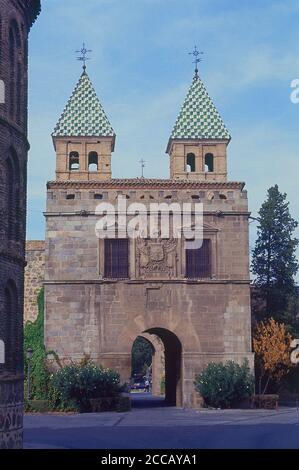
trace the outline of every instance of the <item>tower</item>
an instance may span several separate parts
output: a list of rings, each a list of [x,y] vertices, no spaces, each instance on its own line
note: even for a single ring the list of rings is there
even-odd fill
[[[226,156],[227,146],[230,140],[230,136],[219,114],[207,92],[205,86],[200,78],[196,69],[194,77],[168,142],[166,153],[168,153],[170,158],[170,177],[173,179],[182,179],[212,181],[226,181],[227,175],[227,161]]]
[[[84,66],[83,72],[67,104],[63,113],[58,122],[52,135],[57,157],[56,164],[56,180],[106,180],[111,178],[111,155],[114,150],[115,140],[115,134],[97,96],[93,86],[87,74]]]
[[[22,339],[23,317],[23,293],[25,252],[26,191],[27,157],[29,146],[27,139],[27,91],[28,35],[31,27],[40,11],[40,0],[0,0],[0,85],[2,92],[0,103],[0,337],[3,353],[0,358],[0,423],[4,423],[0,428],[0,448],[22,448],[23,373],[23,343]]]

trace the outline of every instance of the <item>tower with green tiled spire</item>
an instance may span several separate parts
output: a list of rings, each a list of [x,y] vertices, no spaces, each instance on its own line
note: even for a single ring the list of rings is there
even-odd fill
[[[90,79],[86,72],[86,67],[84,67],[83,72],[52,134],[54,146],[57,155],[56,172],[56,178],[59,180],[105,180],[111,178],[111,155],[114,150],[115,140],[115,133],[109,121],[101,104]]]
[[[196,68],[194,77],[171,134],[166,151],[170,157],[170,176],[174,179],[206,180],[225,181],[227,177],[226,149],[230,139],[229,133],[219,114],[206,90],[205,86],[199,76]]]

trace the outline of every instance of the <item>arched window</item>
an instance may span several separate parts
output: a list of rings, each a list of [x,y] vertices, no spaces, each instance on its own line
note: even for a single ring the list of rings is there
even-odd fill
[[[21,63],[18,63],[17,66],[16,85],[16,120],[17,124],[21,125],[21,114],[22,110],[21,106],[22,96],[22,67]]]
[[[22,45],[20,30],[19,26],[16,20],[14,18],[10,23],[10,29],[12,30],[15,37],[16,45],[18,49],[20,49]]]
[[[7,190],[7,208],[8,230],[8,239],[15,241],[19,239],[20,232],[20,228],[22,216],[21,212],[20,185],[20,170],[18,158],[16,152],[11,148],[10,154],[6,161],[8,181],[7,182],[8,187]]]
[[[5,162],[0,162],[0,215],[1,213],[0,222],[0,237],[6,237],[7,232],[8,220],[8,197],[9,199],[8,190],[8,180],[9,182],[8,173],[8,168],[7,161],[3,161]]]
[[[186,164],[187,162],[187,167],[186,171],[189,172],[195,172],[195,155],[192,153],[188,153],[187,155],[187,159]]]
[[[98,153],[93,151],[89,153],[88,158],[88,171],[92,172],[94,171],[98,171]]]
[[[214,157],[212,153],[207,153],[205,156],[205,172],[213,172],[214,170]]]
[[[9,33],[9,50],[10,70],[10,74],[9,81],[10,79],[9,92],[9,114],[11,119],[15,118],[14,117],[15,101],[15,40],[14,33],[12,28],[10,28]]]
[[[4,313],[5,317],[4,326],[4,333],[5,355],[5,360],[4,369],[8,371],[15,371],[17,368],[22,370],[20,345],[21,329],[22,328],[18,302],[18,292],[15,283],[9,279],[4,290]]]
[[[10,97],[9,110],[10,118],[16,121],[19,125],[21,122],[21,101],[23,85],[22,72],[22,45],[20,31],[16,20],[12,20],[10,24],[9,33],[9,50],[10,72],[10,93],[9,91]]]
[[[69,155],[69,170],[72,171],[77,171],[80,169],[79,158],[79,153],[74,151],[71,151]]]

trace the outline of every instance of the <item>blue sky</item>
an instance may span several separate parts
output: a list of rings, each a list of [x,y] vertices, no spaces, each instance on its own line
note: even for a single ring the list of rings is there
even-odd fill
[[[140,157],[147,161],[145,177],[168,177],[169,162],[165,150],[170,133],[193,76],[193,62],[188,53],[196,44],[204,53],[204,60],[200,66],[200,74],[208,91],[232,136],[228,151],[229,180],[245,181],[249,196],[249,208],[255,216],[265,197],[267,188],[276,183],[288,195],[292,216],[299,220],[298,176],[299,172],[299,104],[293,104],[290,99],[290,82],[299,76],[299,5],[297,0],[278,1],[200,0],[84,0],[42,0],[42,13],[32,30],[30,40],[29,135],[31,146],[29,155],[28,194],[28,239],[43,239],[46,181],[55,178],[55,155],[50,135],[81,73],[81,65],[76,60],[75,50],[80,48],[83,40],[92,51],[88,72],[117,136],[115,152],[113,156],[113,177],[140,177]],[[251,247],[255,236],[254,224],[251,224]]]

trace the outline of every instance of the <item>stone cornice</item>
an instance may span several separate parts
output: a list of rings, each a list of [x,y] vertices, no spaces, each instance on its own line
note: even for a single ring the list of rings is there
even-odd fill
[[[106,284],[117,284],[121,283],[128,284],[142,284],[146,285],[151,284],[195,284],[199,285],[210,284],[216,285],[214,284],[250,285],[251,281],[250,279],[230,279],[232,280],[224,279],[188,279],[182,278],[180,279],[116,279],[108,279],[78,280],[47,280],[42,283],[45,285],[90,285],[99,284],[97,285]]]
[[[29,26],[31,27],[40,13],[41,9],[41,1],[39,0],[17,0],[17,1],[21,7],[22,8],[26,11]]]
[[[75,216],[80,217],[84,217],[93,216],[98,217],[99,215],[94,211],[81,210],[83,211],[72,211],[74,212],[66,211],[61,211],[43,212],[44,217],[66,217],[70,216],[71,217]],[[221,211],[217,210],[215,211],[204,211],[203,214],[205,216],[210,216],[210,215],[219,217],[230,216],[242,216],[249,217],[252,212],[244,211]],[[139,214],[159,214],[159,211],[151,211],[147,210],[149,211],[143,212],[139,211]],[[126,212],[118,212],[118,214],[126,214]],[[214,229],[205,229],[205,226],[203,230],[216,230]],[[196,211],[199,215],[201,212]],[[193,210],[193,214],[196,213]]]
[[[47,184],[47,189],[67,189],[71,188],[78,189],[126,189],[130,190],[135,189],[142,189],[146,190],[151,189],[155,189],[159,190],[164,189],[199,189],[236,189],[242,191],[245,185],[245,182],[230,182],[208,181],[193,181],[185,180],[133,178],[131,179],[113,179],[101,181],[90,180],[90,181],[65,180],[49,181]]]
[[[31,24],[33,24],[37,17],[40,13],[41,9],[41,4],[40,0],[29,0],[30,12]]]

